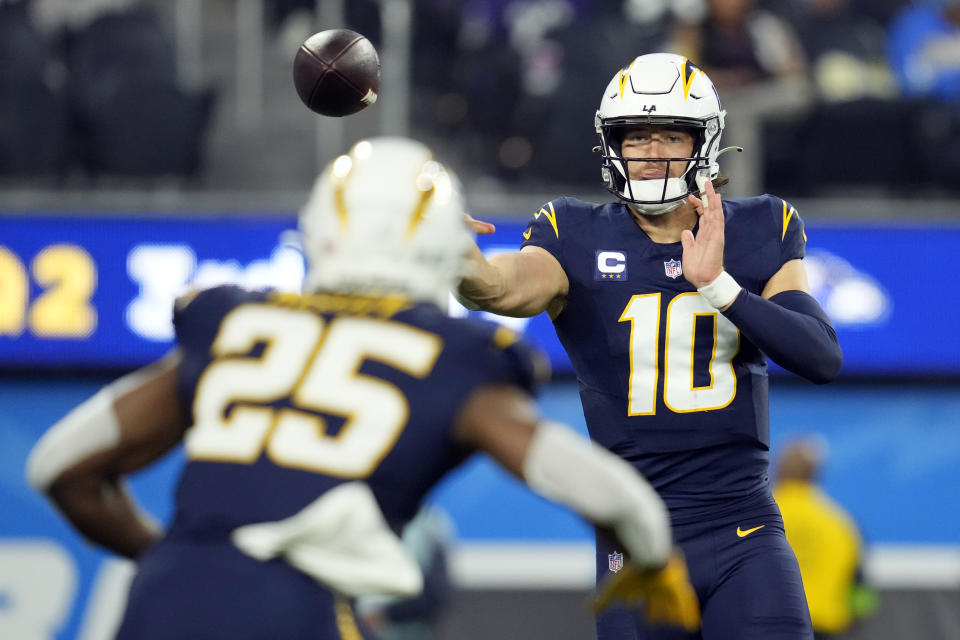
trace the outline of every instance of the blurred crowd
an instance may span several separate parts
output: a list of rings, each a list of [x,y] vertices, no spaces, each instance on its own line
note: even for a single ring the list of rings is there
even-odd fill
[[[36,179],[77,177],[93,185],[112,178],[198,177],[202,165],[203,141],[214,97],[212,90],[185,89],[178,79],[174,41],[160,15],[152,7],[133,0],[0,0],[0,107],[4,116],[0,121],[0,176],[26,182]]]
[[[642,52],[671,51],[688,56],[710,74],[730,115],[728,143],[746,147],[745,159],[726,168],[735,191],[739,175],[745,192],[763,188],[792,196],[829,195],[836,191],[905,195],[917,192],[956,194],[960,167],[960,0],[412,0],[411,133],[446,149],[454,141],[459,163],[472,174],[488,175],[509,184],[597,185],[599,176],[593,118],[603,88],[616,71]],[[203,138],[214,96],[211,90],[186,89],[176,84],[173,43],[154,13],[137,0],[0,0],[0,99],[13,116],[0,125],[0,175],[54,174],[80,166],[86,173],[175,174],[203,179]],[[301,37],[315,29],[316,0],[266,0],[265,31],[272,37]],[[345,23],[380,44],[380,0],[352,0],[344,3]]]

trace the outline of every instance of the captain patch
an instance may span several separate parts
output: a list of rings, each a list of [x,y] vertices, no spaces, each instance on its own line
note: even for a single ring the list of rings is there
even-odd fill
[[[627,279],[627,263],[625,253],[620,251],[606,250],[598,250],[596,253],[596,259],[595,280],[616,280],[623,281]]]

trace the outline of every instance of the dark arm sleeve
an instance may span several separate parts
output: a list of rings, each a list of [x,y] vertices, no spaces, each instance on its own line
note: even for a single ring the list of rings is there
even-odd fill
[[[842,354],[835,331],[827,315],[813,297],[803,292],[795,290],[781,292],[768,300],[744,289],[723,314],[735,324],[742,333],[776,363],[784,368],[817,384],[829,382],[837,376],[842,366]]]

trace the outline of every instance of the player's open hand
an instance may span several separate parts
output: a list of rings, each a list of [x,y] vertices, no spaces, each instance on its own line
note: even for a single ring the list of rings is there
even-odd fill
[[[619,600],[628,606],[640,609],[652,624],[679,626],[689,631],[699,630],[701,621],[699,605],[695,591],[689,581],[685,562],[680,552],[674,552],[664,569],[652,571],[640,568],[632,562],[627,562],[622,569],[604,582],[593,602],[593,612],[599,613]]]
[[[475,219],[470,215],[464,212],[464,217],[470,229],[477,235],[488,235],[494,233],[496,229],[493,224]]]
[[[479,310],[479,306],[470,296],[476,286],[477,276],[490,267],[483,253],[474,240],[467,252],[463,277],[453,292],[456,299],[466,308],[472,310]],[[493,224],[475,219],[468,214],[464,213],[464,220],[475,235],[488,235],[496,232]],[[478,279],[482,284],[482,276]]]
[[[720,195],[715,192],[711,181],[706,181],[703,200],[691,194],[687,198],[689,203],[693,205],[699,217],[699,226],[696,236],[689,230],[684,230],[680,236],[683,249],[682,260],[683,274],[690,283],[699,288],[712,282],[723,270],[724,230],[725,223]]]

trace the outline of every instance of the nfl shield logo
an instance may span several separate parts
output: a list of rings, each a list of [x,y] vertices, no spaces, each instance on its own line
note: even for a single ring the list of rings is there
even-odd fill
[[[682,266],[680,260],[669,260],[664,262],[665,273],[669,278],[675,279],[682,275]]]
[[[623,565],[623,554],[615,551],[614,553],[608,555],[608,566],[610,571],[614,572],[618,572],[622,569]]]

